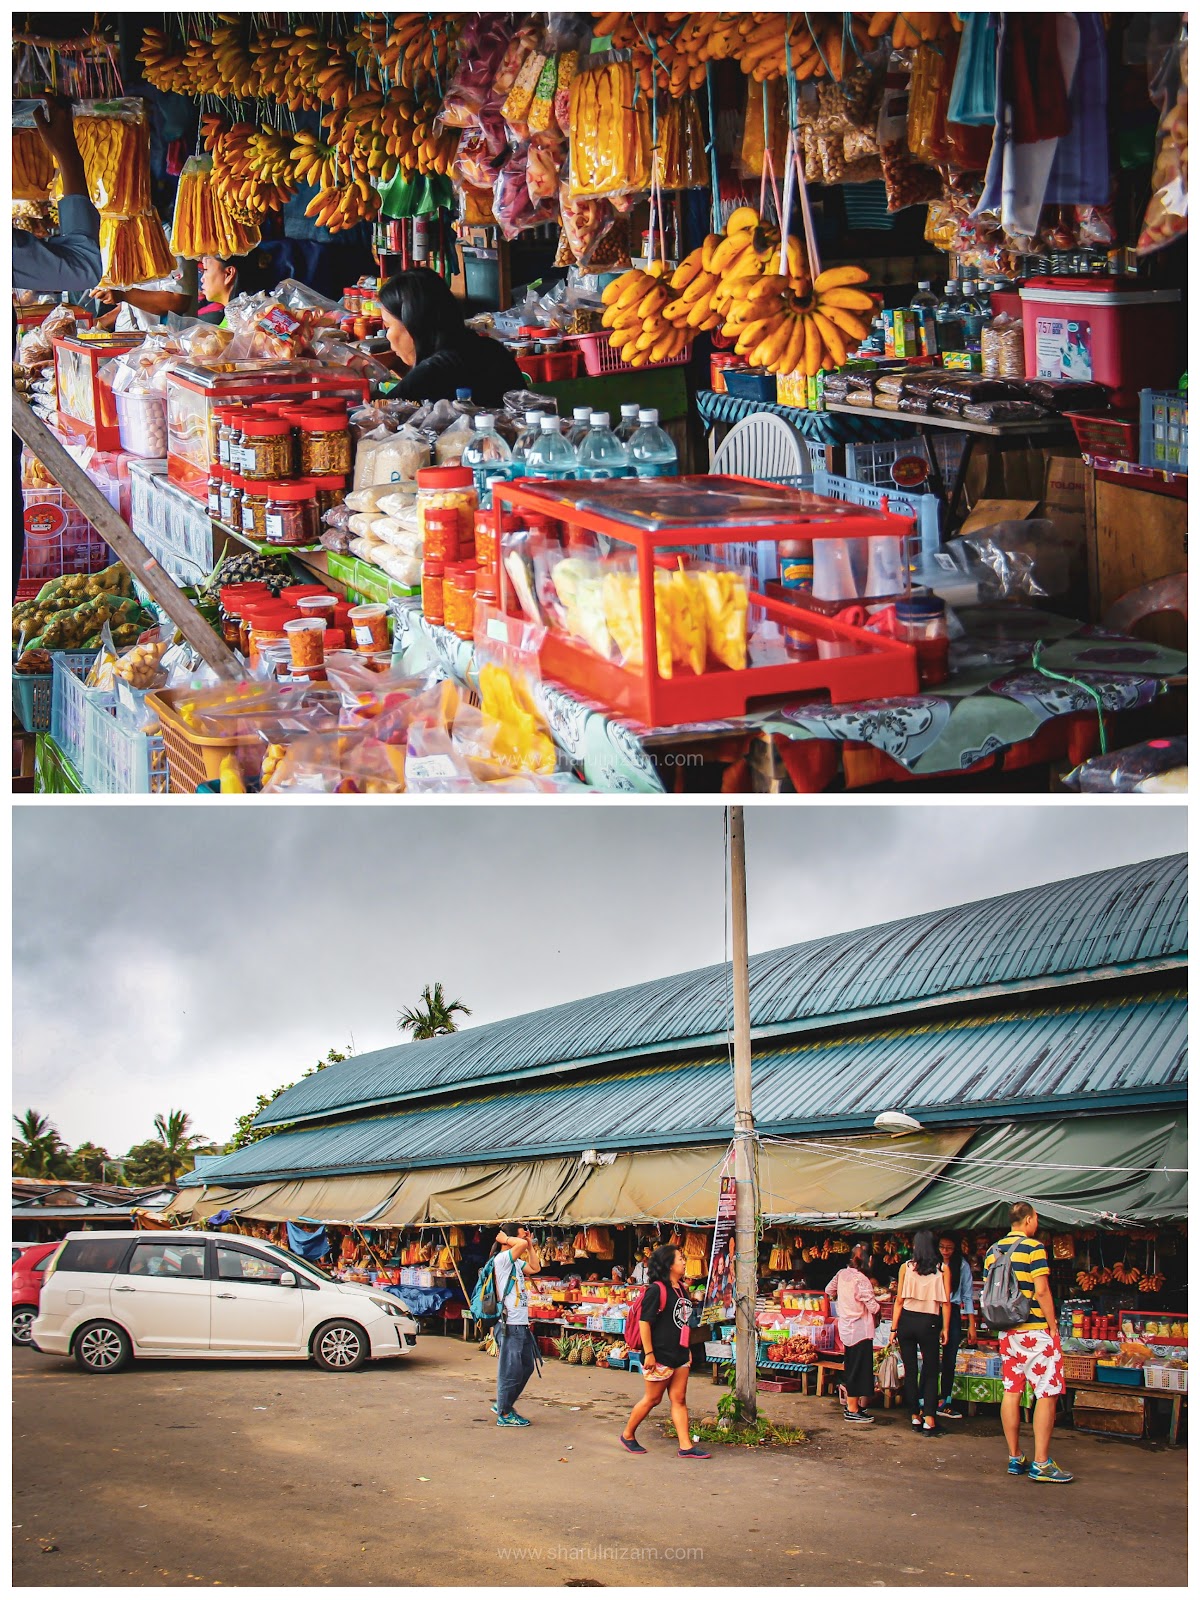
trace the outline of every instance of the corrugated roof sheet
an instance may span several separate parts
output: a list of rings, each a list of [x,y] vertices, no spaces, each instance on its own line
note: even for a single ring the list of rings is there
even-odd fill
[[[968,1122],[991,1116],[1123,1105],[1159,1104],[1183,1098],[1186,1090],[1186,999],[1181,995],[1161,995],[1139,1000],[1015,1012],[755,1050],[754,1105],[759,1131],[787,1133],[868,1127],[881,1109],[904,1109],[923,1120]],[[182,1180],[216,1182],[550,1155],[593,1148],[659,1147],[728,1136],[733,1126],[732,1074],[727,1056],[716,1052],[683,1065],[653,1066],[564,1085],[522,1089],[320,1127],[303,1127],[269,1136]]]
[[[755,955],[750,962],[752,1024],[759,1035],[820,1027],[835,1019],[893,1014],[941,1000],[1185,959],[1187,946],[1186,857],[1179,855],[1116,868]],[[733,1018],[728,967],[718,964],[417,1043],[407,1043],[357,1056],[302,1080],[258,1116],[255,1126],[266,1127],[518,1078],[524,1079],[602,1061],[723,1041]]]

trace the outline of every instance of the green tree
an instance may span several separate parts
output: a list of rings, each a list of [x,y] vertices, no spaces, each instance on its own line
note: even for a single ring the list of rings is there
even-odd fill
[[[49,1119],[28,1108],[22,1116],[13,1118],[18,1130],[18,1136],[13,1139],[13,1175],[42,1178],[62,1178],[70,1175],[70,1151]]]
[[[71,1156],[72,1175],[75,1179],[86,1182],[121,1182],[120,1164],[111,1158],[106,1149],[88,1141],[76,1147]]]
[[[256,1117],[295,1084],[289,1083],[279,1087],[270,1096],[259,1094],[253,1110],[236,1118],[234,1135],[224,1149],[226,1154],[245,1147],[272,1133],[284,1130],[276,1127],[258,1129],[253,1127]],[[327,1066],[345,1061],[352,1053],[348,1047],[345,1053],[331,1048],[325,1058],[301,1074],[301,1079],[313,1075]]]
[[[124,1159],[123,1164],[126,1184],[136,1188],[148,1188],[167,1181],[166,1149],[161,1140],[148,1140],[131,1147]]]
[[[438,982],[431,986],[427,985],[422,989],[419,1006],[407,1008],[398,1014],[397,1025],[401,1032],[408,1032],[414,1041],[424,1040],[458,1031],[455,1015],[471,1016],[471,1009],[459,1000],[446,1001],[442,983]]]
[[[206,1136],[191,1131],[191,1119],[189,1113],[172,1109],[164,1117],[161,1113],[155,1117],[155,1129],[163,1149],[163,1163],[166,1182],[173,1183],[182,1172],[191,1170],[194,1165],[194,1155],[197,1148],[207,1142]]]

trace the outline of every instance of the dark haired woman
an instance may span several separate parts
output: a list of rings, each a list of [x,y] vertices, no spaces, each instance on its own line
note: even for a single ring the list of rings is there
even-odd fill
[[[257,293],[274,287],[278,277],[270,258],[265,252],[255,251],[239,257],[204,256],[201,261],[199,320],[224,325],[227,305],[236,295]]]
[[[462,306],[441,276],[427,268],[416,268],[385,280],[379,295],[382,318],[391,350],[409,371],[395,392],[399,397],[420,401],[453,400],[459,388],[469,389],[475,405],[501,407],[505,392],[525,388],[525,378],[511,353],[498,341],[476,334],[465,327]]]
[[[893,1311],[893,1324],[903,1363],[905,1403],[910,1411],[913,1429],[928,1435],[939,1431],[936,1416],[938,1400],[940,1346],[949,1337],[950,1297],[949,1273],[942,1262],[931,1230],[920,1230],[914,1237],[912,1258],[901,1265]],[[918,1382],[918,1354],[921,1360]]]
[[[692,1305],[683,1287],[686,1260],[682,1251],[673,1245],[660,1245],[648,1262],[648,1281],[642,1296],[640,1325],[645,1391],[642,1399],[634,1406],[620,1440],[629,1453],[646,1454],[636,1438],[637,1427],[669,1394],[672,1418],[678,1440],[678,1455],[685,1459],[709,1459],[709,1453],[692,1444],[686,1394],[690,1357],[687,1341]]]
[[[938,1409],[939,1417],[957,1420],[963,1414],[954,1408],[953,1389],[957,1353],[963,1339],[963,1325],[966,1318],[968,1343],[975,1344],[976,1324],[973,1275],[970,1266],[954,1234],[944,1233],[939,1238],[938,1245],[941,1259],[949,1274],[950,1317],[948,1336],[942,1353],[941,1370],[941,1397]]]

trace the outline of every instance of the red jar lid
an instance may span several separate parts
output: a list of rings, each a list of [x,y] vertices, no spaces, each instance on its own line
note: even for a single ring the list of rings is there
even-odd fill
[[[302,598],[317,596],[329,596],[336,599],[328,588],[319,584],[295,584],[285,586],[280,592],[280,598],[289,604]]]
[[[311,501],[313,497],[313,491],[309,480],[302,480],[273,482],[267,492],[269,501],[279,500],[288,503],[301,503]]]
[[[231,486],[240,490],[244,489],[246,480],[242,476],[227,469],[227,479]]]
[[[269,417],[247,413],[242,423],[243,433],[252,437],[271,437],[282,436],[291,432],[291,423]]]
[[[323,431],[344,431],[348,429],[347,413],[344,406],[336,410],[323,410],[315,407],[292,414],[294,424],[304,430]]]
[[[347,479],[345,475],[315,475],[308,480],[313,487],[314,491],[332,491],[345,488],[347,484]]]
[[[430,559],[423,562],[423,573],[427,576],[436,577],[440,577],[444,576],[445,570],[445,564],[442,560]]]
[[[498,595],[497,576],[493,570],[478,572],[475,582],[475,589],[478,596],[488,599],[496,599]]]
[[[474,484],[474,477],[470,470],[457,467],[433,467],[419,470],[417,476],[418,488],[441,489],[469,488]]]

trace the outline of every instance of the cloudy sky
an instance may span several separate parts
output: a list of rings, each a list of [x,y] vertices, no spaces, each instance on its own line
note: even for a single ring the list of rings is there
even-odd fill
[[[223,808],[19,808],[14,811],[14,1111],[32,1107],[51,1118],[70,1145],[91,1139],[117,1154],[152,1133],[153,1116],[176,1106],[190,1111],[197,1129],[221,1144],[258,1095],[291,1081],[332,1047],[367,1051],[397,1041],[396,1012],[435,979],[473,1008],[471,1025],[724,959],[723,825],[721,808],[563,807]],[[746,810],[751,950],[759,950],[1186,848],[1184,808],[1111,806],[781,806]]]

